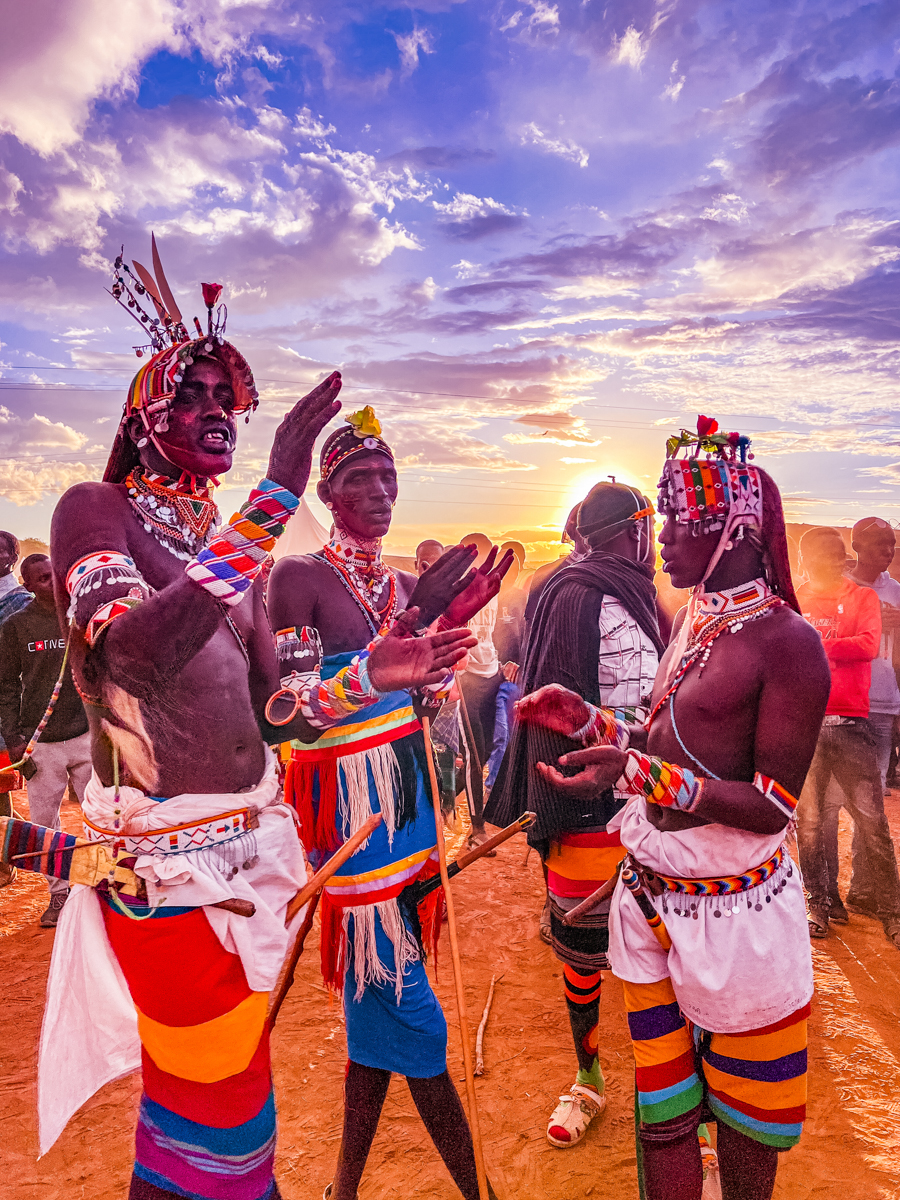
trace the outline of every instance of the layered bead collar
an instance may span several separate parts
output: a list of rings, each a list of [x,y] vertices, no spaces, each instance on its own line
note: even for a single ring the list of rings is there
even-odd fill
[[[702,593],[698,598],[697,610],[692,623],[691,632],[692,641],[702,640],[712,628],[723,623],[731,624],[741,619],[749,619],[769,609],[777,598],[765,580],[758,578],[745,583],[717,591]]]
[[[160,544],[177,558],[187,561],[192,559],[198,551],[206,546],[220,520],[220,513],[210,494],[210,486],[198,485],[196,477],[185,473],[176,481],[140,465],[130,472],[125,481],[128,498],[145,531],[152,534]]]

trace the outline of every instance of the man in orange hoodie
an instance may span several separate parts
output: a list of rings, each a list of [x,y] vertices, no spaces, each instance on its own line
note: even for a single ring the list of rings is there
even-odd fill
[[[874,590],[860,586],[845,576],[846,550],[838,530],[820,526],[805,533],[800,543],[801,560],[810,580],[796,591],[803,615],[820,633],[832,672],[832,685],[817,748],[798,804],[798,837],[804,881],[809,895],[809,925],[812,938],[827,937],[830,920],[848,920],[839,897],[829,897],[825,834],[831,807],[845,807],[855,823],[857,848],[847,902],[851,908],[882,920],[888,939],[900,950],[900,883],[892,840],[884,810],[882,785],[875,752],[875,741],[868,723],[871,663],[878,653],[882,631],[880,603]],[[828,789],[833,777],[841,790]]]

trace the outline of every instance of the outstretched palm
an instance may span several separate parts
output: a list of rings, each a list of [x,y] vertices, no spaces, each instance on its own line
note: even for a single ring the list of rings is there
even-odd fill
[[[463,658],[467,650],[477,644],[467,629],[455,629],[420,638],[409,636],[406,626],[400,621],[373,649],[368,661],[369,678],[376,689],[382,692],[413,688],[440,682],[450,668]]]
[[[500,562],[494,566],[498,550],[495,545],[488,554],[483,564],[469,573],[464,580],[465,587],[448,606],[442,622],[448,625],[464,625],[499,593],[501,584],[515,557],[511,549],[506,552]]]
[[[563,766],[583,768],[576,776],[565,776],[554,766],[539,761],[535,770],[557,789],[575,799],[587,799],[595,797],[614,785],[621,775],[627,761],[627,755],[616,747],[607,746],[575,751],[560,757],[559,764]]]

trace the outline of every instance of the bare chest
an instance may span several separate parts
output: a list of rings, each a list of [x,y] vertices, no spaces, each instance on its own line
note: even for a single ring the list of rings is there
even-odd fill
[[[318,579],[318,594],[315,610],[315,624],[320,636],[325,654],[336,654],[359,650],[371,641],[392,609],[397,613],[406,607],[410,590],[402,577],[395,575],[393,589],[385,587],[380,595],[375,598],[358,586],[354,586],[327,566],[323,566]]]
[[[753,751],[763,672],[760,648],[750,629],[746,628],[735,634],[725,633],[712,644],[709,657],[694,664],[686,673],[677,689],[663,702],[653,722],[648,745],[649,752],[707,775],[728,779],[753,778]]]

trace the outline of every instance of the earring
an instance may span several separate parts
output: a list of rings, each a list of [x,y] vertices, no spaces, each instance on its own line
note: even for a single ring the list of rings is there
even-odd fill
[[[332,510],[333,508],[333,503],[331,502],[325,502],[325,505],[327,509]]]
[[[729,539],[726,543],[724,547],[725,551],[730,551],[734,548],[734,544],[733,540]]]
[[[148,437],[144,437],[139,439],[136,444],[138,448],[144,448],[148,443]]]

